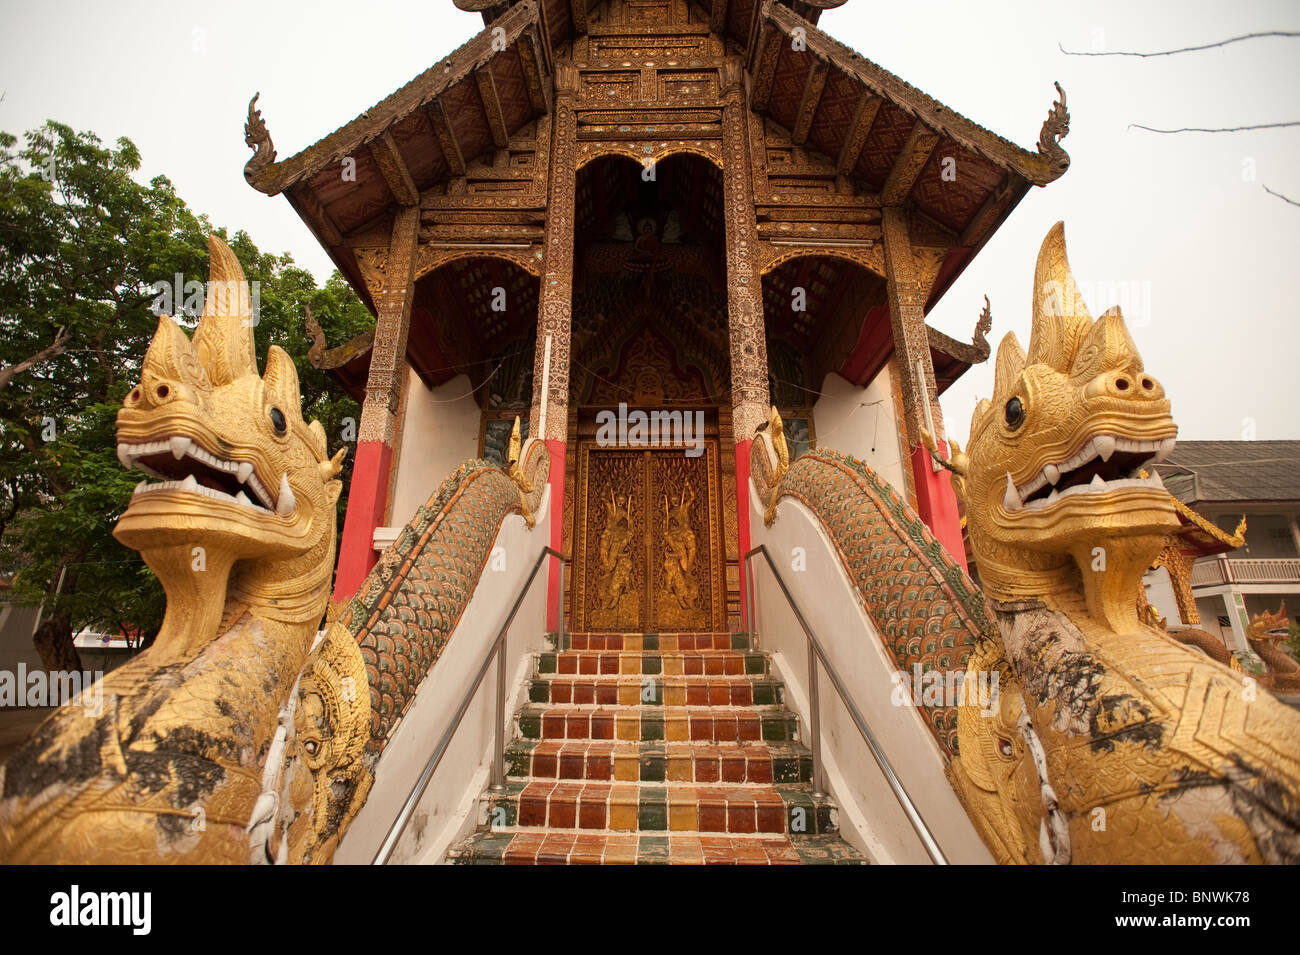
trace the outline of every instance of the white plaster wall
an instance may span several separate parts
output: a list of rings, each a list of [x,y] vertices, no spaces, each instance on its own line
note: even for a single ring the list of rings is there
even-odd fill
[[[1182,620],[1180,616],[1172,582],[1165,567],[1160,567],[1145,573],[1143,580],[1147,600],[1165,619],[1170,626],[1175,628],[1191,626],[1189,622]]]
[[[408,364],[407,371],[408,379],[389,525],[398,528],[404,527],[453,470],[466,460],[477,456],[481,411],[471,393],[472,385],[467,375],[460,375],[433,389],[427,389]]]
[[[549,487],[538,509],[536,527],[530,531],[520,515],[507,516],[493,545],[504,549],[505,569],[495,571],[487,567],[453,633],[375,766],[375,782],[364,806],[353,821],[335,855],[335,864],[369,864],[461,703],[541,548],[549,542]],[[493,748],[492,724],[496,692],[496,663],[492,663],[392,857],[391,863],[444,863],[447,849],[478,825],[480,798],[487,787]],[[503,724],[507,746],[511,737],[513,716],[522,702],[534,663],[532,654],[544,648],[548,567],[544,563],[512,624],[507,641],[507,696]]]
[[[916,807],[951,863],[992,864],[993,860],[971,824],[944,773],[946,761],[915,706],[894,706],[891,700],[893,665],[857,593],[816,516],[800,502],[782,499],[772,528],[764,527],[762,508],[753,506],[750,519],[753,545],[765,544],[832,663]],[[879,863],[928,864],[930,859],[824,670],[818,676],[826,783],[840,809],[840,829],[846,839]],[[754,560],[760,648],[772,652],[791,708],[800,714],[800,736],[808,746],[807,640],[761,555]],[[806,571],[791,571],[793,548],[804,548]],[[751,481],[750,502],[760,501]]]
[[[907,494],[899,438],[899,431],[888,365],[864,388],[857,387],[836,373],[827,374],[821,388],[822,395],[813,406],[815,439],[818,446],[850,455],[865,462],[905,499]]]

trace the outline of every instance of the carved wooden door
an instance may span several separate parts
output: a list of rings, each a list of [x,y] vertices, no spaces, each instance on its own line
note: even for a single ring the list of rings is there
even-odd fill
[[[699,456],[689,457],[679,449],[602,448],[587,442],[579,444],[574,561],[574,629],[580,631],[643,632],[709,631],[725,629],[725,596],[717,443],[710,439]]]

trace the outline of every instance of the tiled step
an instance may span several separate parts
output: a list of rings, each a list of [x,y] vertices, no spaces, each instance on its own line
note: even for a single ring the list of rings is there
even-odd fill
[[[520,736],[526,739],[585,739],[598,740],[690,742],[787,742],[797,739],[797,718],[784,706],[718,707],[695,708],[669,707],[604,708],[592,706],[528,704],[521,708],[516,718]]]
[[[621,832],[644,831],[746,834],[759,833],[786,834],[796,837],[837,832],[836,811],[828,798],[814,798],[805,786],[701,785],[675,783],[660,785],[587,782],[507,781],[503,792],[484,794],[487,827],[491,830],[539,828]]]
[[[770,835],[742,836],[689,834],[675,835],[612,835],[577,832],[478,832],[451,851],[448,856],[458,864],[483,865],[516,864],[717,864],[732,865],[865,864],[865,859],[837,836],[812,836],[793,839]]]
[[[654,675],[677,676],[690,675],[733,676],[770,674],[769,661],[764,653],[745,650],[710,650],[700,651],[586,651],[542,652],[538,654],[537,671],[538,675]]]
[[[579,651],[619,651],[638,652],[642,651],[697,652],[708,650],[747,650],[751,647],[750,636],[746,633],[709,632],[703,633],[634,634],[622,633],[579,633],[565,634],[564,649]],[[551,632],[548,637],[551,646],[555,648],[557,635]]]
[[[628,743],[582,740],[539,740],[515,739],[506,750],[507,775],[513,779],[614,781],[625,782],[745,783],[760,784],[809,782],[813,764],[808,749],[797,743],[698,744],[645,742]]]
[[[688,676],[562,676],[557,674],[531,680],[528,699],[534,703],[578,704],[610,706],[759,706],[780,704],[783,700],[783,683],[764,675],[726,677]]]

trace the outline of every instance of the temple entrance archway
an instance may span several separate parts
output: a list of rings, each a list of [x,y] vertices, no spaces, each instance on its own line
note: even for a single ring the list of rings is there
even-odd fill
[[[573,328],[568,486],[565,511],[566,550],[574,555],[571,624],[577,630],[656,632],[725,630],[736,601],[734,497],[725,288],[722,278],[721,178],[715,166],[698,155],[678,155],[659,160],[650,179],[641,163],[610,154],[589,162],[578,175]]]

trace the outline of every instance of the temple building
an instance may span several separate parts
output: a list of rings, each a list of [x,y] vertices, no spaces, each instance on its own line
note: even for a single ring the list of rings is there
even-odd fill
[[[336,375],[363,406],[334,599],[350,598],[384,549],[458,463],[478,456],[501,462],[514,419],[550,451],[551,545],[573,559],[567,619],[574,630],[660,631],[735,630],[746,626],[739,559],[750,546],[749,447],[775,405],[792,451],[829,447],[865,461],[916,510],[948,552],[965,561],[954,490],[921,441],[921,428],[943,438],[940,396],[968,367],[989,357],[987,314],[978,318],[971,342],[956,341],[926,324],[925,316],[1029,190],[1060,177],[1070,162],[1058,143],[1069,127],[1062,93],[1031,152],[971,122],[825,34],[816,25],[822,12],[843,0],[500,0],[456,0],[484,20],[480,34],[352,121],[291,158],[278,160],[266,122],[250,103],[246,179],[257,191],[286,198],[375,316],[375,329],[346,344],[317,338],[311,360]],[[696,542],[682,580],[659,579],[672,525],[689,526]],[[606,441],[601,415],[620,416],[626,440]],[[662,426],[638,443],[640,421]]]

